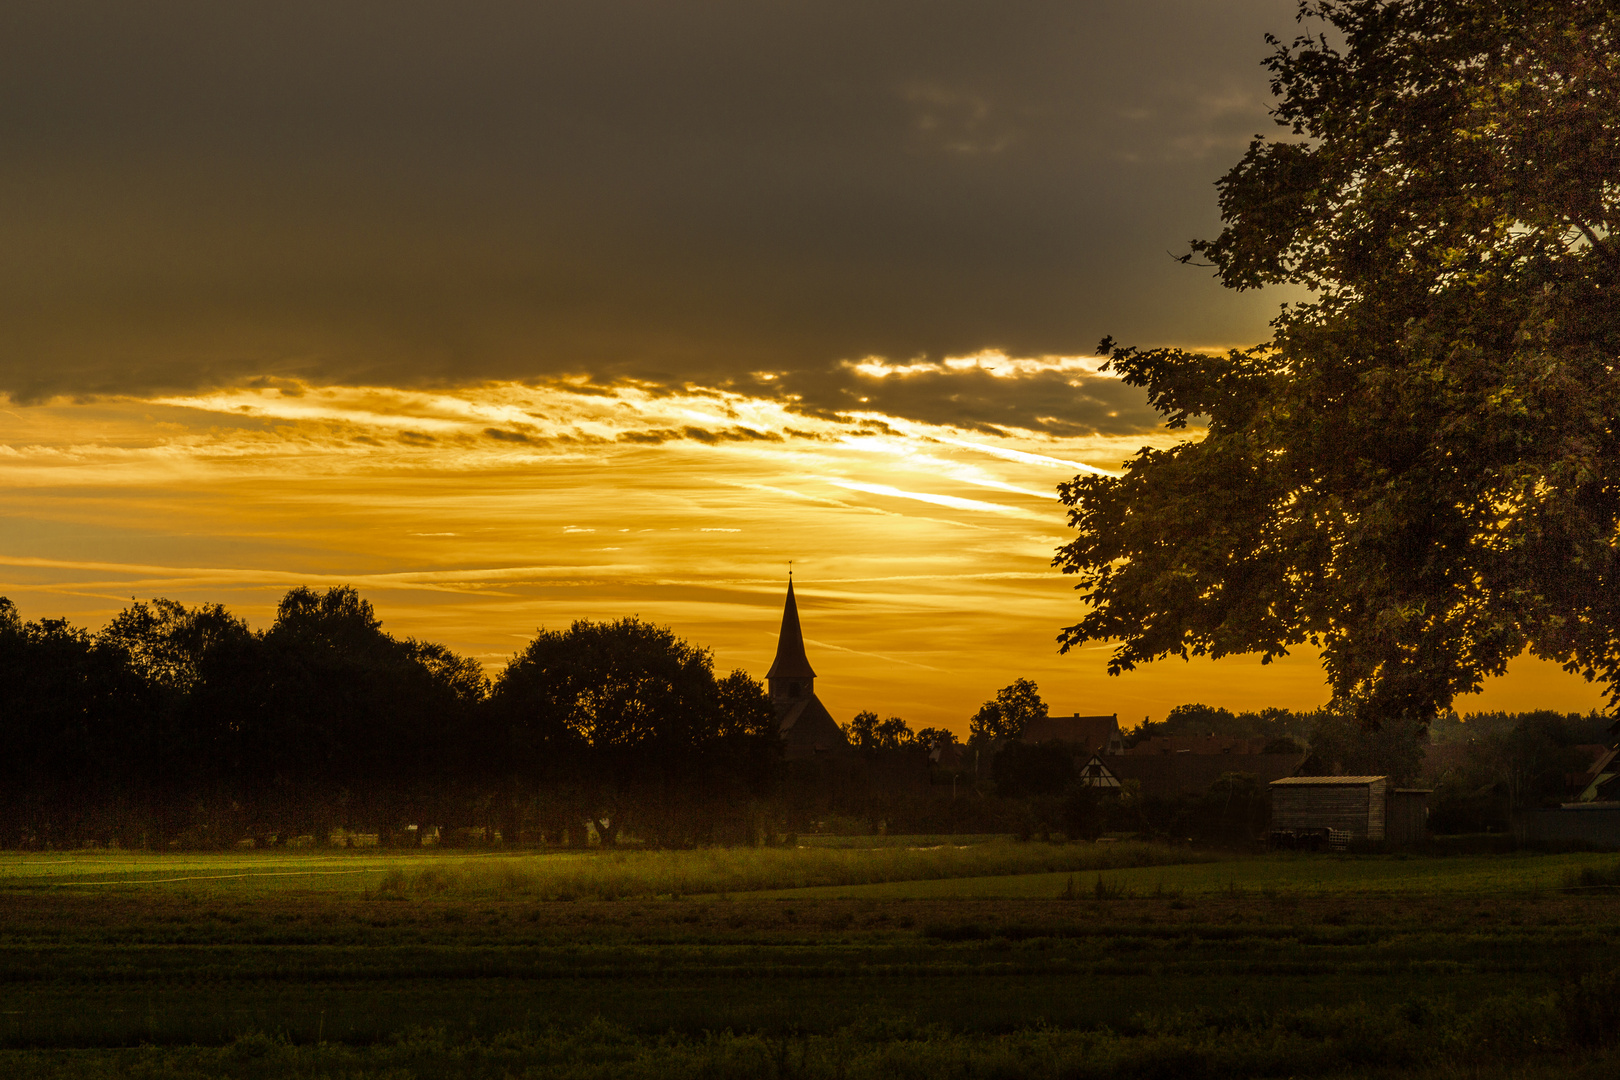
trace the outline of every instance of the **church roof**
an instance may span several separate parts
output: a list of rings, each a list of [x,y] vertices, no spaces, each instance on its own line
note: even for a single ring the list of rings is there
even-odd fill
[[[819,700],[813,693],[795,702],[781,714],[778,729],[787,757],[791,759],[829,752],[848,751],[852,749],[847,737]]]
[[[792,582],[790,577],[776,655],[773,663],[766,678],[814,678],[815,674],[806,657]]]

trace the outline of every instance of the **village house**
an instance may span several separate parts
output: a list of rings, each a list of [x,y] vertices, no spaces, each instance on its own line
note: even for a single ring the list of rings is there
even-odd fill
[[[1620,848],[1620,751],[1610,746],[1595,757],[1582,779],[1586,781],[1577,798],[1556,808],[1524,810],[1515,815],[1513,827],[1521,842],[1561,845],[1576,845],[1608,849]],[[1620,739],[1620,720],[1616,720],[1608,729],[1612,738]]]
[[[1094,787],[1117,788],[1130,779],[1145,798],[1173,798],[1202,795],[1225,773],[1251,774],[1262,784],[1294,775],[1308,757],[1304,752],[1263,753],[1268,740],[1219,736],[1157,736],[1127,750],[1116,714],[1084,715],[1079,714],[1050,716],[1029,721],[1019,739],[1027,744],[1058,743],[1073,747],[1079,782]]]
[[[1252,775],[1262,784],[1295,774],[1308,756],[1302,752],[1263,754],[1267,740],[1211,736],[1159,736],[1126,750],[1116,715],[1075,715],[1051,716],[1030,721],[1020,737],[1023,742],[1033,744],[1056,742],[1073,747],[1079,781],[1093,787],[1118,788],[1125,780],[1134,780],[1143,797],[1170,798],[1202,795],[1223,775],[1233,773]]]
[[[1578,803],[1611,802],[1620,800],[1620,750],[1598,747],[1577,747],[1584,750],[1589,749],[1597,750],[1588,769],[1574,777],[1575,785],[1579,787],[1579,793],[1574,801]]]
[[[1049,742],[1061,742],[1073,746],[1088,756],[1095,754],[1110,755],[1124,754],[1125,750],[1116,714],[1102,715],[1083,715],[1077,713],[1067,716],[1050,716],[1036,718],[1028,722],[1020,737],[1023,742],[1033,745]]]
[[[1083,786],[1108,789],[1118,789],[1122,786],[1117,776],[1108,768],[1101,755],[1093,754],[1077,773],[1077,781]]]

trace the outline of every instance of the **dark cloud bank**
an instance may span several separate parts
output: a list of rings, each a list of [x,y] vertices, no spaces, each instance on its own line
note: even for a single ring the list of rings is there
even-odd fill
[[[769,370],[814,408],[871,407],[918,418],[1089,429],[1137,423],[1141,403],[1105,386],[1048,377],[995,381],[979,373],[862,381],[838,361],[875,355],[900,360],[1002,349],[1013,355],[1085,354],[1105,332],[1138,342],[1239,342],[1259,336],[1274,301],[1225,295],[1200,271],[1176,265],[1164,253],[1217,228],[1212,183],[1266,121],[1262,32],[1292,33],[1292,0],[716,3],[620,2],[74,3],[17,1],[0,7],[0,390],[15,397],[181,390],[270,374],[319,380],[424,383],[577,374],[765,389],[749,373]]]

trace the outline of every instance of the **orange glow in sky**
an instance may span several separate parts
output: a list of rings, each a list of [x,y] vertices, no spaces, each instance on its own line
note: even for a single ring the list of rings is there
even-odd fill
[[[62,617],[97,628],[133,597],[221,602],[262,628],[289,586],[352,584],[373,602],[390,632],[442,641],[496,669],[540,627],[638,614],[714,650],[716,665],[762,677],[771,659],[790,559],[819,694],[840,720],[862,709],[962,731],[978,705],[1016,677],[1034,678],[1054,712],[1117,713],[1127,725],[1192,700],[1231,708],[1316,707],[1327,697],[1315,656],[1302,654],[1262,668],[1255,658],[1161,663],[1117,679],[1105,675],[1105,644],[1058,656],[1053,637],[1079,614],[1078,599],[1049,560],[1067,536],[1054,485],[1085,469],[1114,469],[1141,446],[1170,435],[1067,438],[1016,431],[997,435],[869,413],[806,415],[786,403],[731,392],[561,380],[535,385],[496,383],[436,392],[379,387],[321,387],[291,381],[190,395],[3,407],[0,437],[0,594],[13,598],[25,618]],[[1459,709],[1595,708],[1598,692],[1549,665],[1524,661]],[[1027,361],[1029,365],[1090,370],[1080,360]],[[1017,372],[1004,357],[981,362]]]
[[[1273,123],[1267,36],[1296,34],[1295,0],[722,5],[603,0],[587,3],[135,5],[93,1],[0,7],[0,249],[0,588],[29,620],[57,616],[96,629],[134,597],[222,603],[263,628],[289,586],[356,585],[394,633],[440,641],[496,670],[540,628],[639,614],[713,650],[718,668],[766,672],[791,560],[819,697],[842,720],[862,709],[962,731],[979,705],[1017,677],[1034,678],[1054,711],[1161,717],[1178,703],[1313,709],[1327,698],[1316,656],[1157,664],[1119,679],[1106,676],[1106,643],[1059,656],[1055,636],[1082,616],[1076,593],[1049,563],[1069,535],[1055,485],[1173,439],[1142,391],[1098,370],[1097,343],[1222,348],[1264,342],[1279,304],[1309,299],[1301,287],[1229,290],[1185,252],[1222,229],[1216,182]],[[1460,709],[1588,709],[1601,695],[1554,668],[1526,660]]]

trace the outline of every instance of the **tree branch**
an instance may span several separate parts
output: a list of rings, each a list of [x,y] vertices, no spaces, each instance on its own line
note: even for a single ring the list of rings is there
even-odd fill
[[[1620,256],[1608,244],[1598,237],[1590,227],[1582,222],[1570,222],[1587,238],[1593,249],[1613,265],[1620,265]]]

